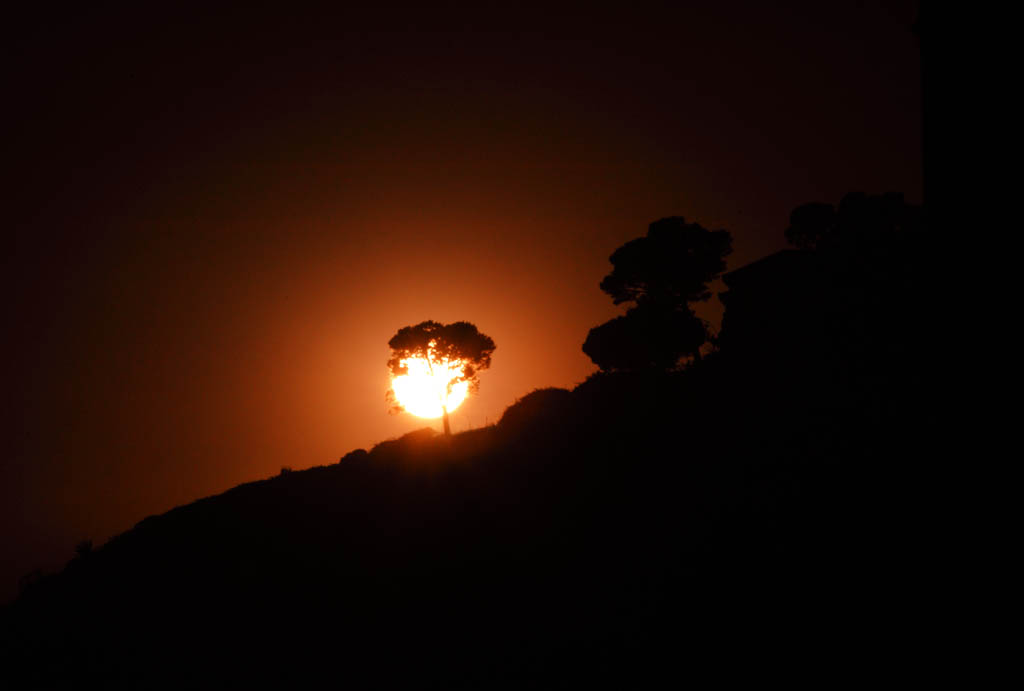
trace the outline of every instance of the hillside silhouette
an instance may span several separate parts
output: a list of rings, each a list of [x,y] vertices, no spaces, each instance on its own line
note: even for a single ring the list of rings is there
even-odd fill
[[[288,684],[325,678],[340,686],[500,686],[607,683],[632,686],[704,672],[755,677],[782,670],[792,677],[868,678],[914,657],[905,629],[918,620],[913,587],[920,439],[932,434],[925,339],[928,296],[919,249],[925,238],[918,222],[876,224],[886,213],[914,214],[901,198],[850,195],[832,212],[794,213],[794,220],[833,219],[816,230],[793,232],[803,244],[724,275],[726,311],[717,350],[677,371],[598,372],[573,390],[540,388],[510,406],[498,424],[446,437],[428,429],[347,454],[337,463],[253,482],[150,518],[98,548],[81,549],[63,572],[34,582],[4,614],[5,674],[27,675],[40,685],[93,681],[109,687],[258,682]]]

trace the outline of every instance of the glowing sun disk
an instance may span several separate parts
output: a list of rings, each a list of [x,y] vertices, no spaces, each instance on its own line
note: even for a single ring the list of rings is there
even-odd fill
[[[399,404],[408,412],[419,417],[428,418],[442,417],[444,411],[442,406],[446,406],[449,413],[455,410],[466,398],[468,391],[468,382],[450,383],[461,374],[462,364],[459,360],[431,365],[425,358],[412,358],[401,362],[402,366],[407,368],[407,374],[397,376],[392,379],[392,388]]]

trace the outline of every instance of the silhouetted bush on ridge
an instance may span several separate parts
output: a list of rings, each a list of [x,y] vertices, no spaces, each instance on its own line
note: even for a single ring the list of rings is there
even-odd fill
[[[520,429],[530,425],[549,423],[557,423],[563,418],[573,405],[574,399],[571,392],[565,389],[549,387],[536,389],[519,399],[505,410],[498,424],[505,430],[513,428]]]

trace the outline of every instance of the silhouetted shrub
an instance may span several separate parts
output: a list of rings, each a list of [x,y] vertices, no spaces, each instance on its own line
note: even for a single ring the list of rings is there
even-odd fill
[[[339,459],[339,463],[350,463],[365,460],[368,456],[368,452],[364,449],[355,449]]]
[[[557,422],[561,419],[572,409],[574,401],[572,393],[565,389],[550,387],[537,389],[522,397],[505,410],[499,422],[499,427],[504,430],[521,428],[539,423],[552,423]]]
[[[374,446],[368,455],[375,460],[399,457],[411,457],[422,454],[432,449],[436,446],[438,434],[432,427],[425,427],[406,434],[399,438],[382,442]]]

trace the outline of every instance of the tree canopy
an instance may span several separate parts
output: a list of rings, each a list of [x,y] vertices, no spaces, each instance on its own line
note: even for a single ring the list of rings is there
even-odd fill
[[[707,284],[726,269],[725,257],[731,252],[731,235],[725,230],[710,231],[695,223],[687,223],[683,217],[669,217],[650,223],[647,235],[630,241],[615,251],[610,258],[614,270],[601,281],[600,288],[612,297],[615,304],[627,302],[668,304],[678,308],[688,302],[706,300],[711,296]]]
[[[434,321],[425,321],[413,326],[402,327],[387,343],[392,350],[392,356],[388,361],[388,369],[396,376],[407,372],[401,361],[413,358],[423,358],[433,364],[458,361],[463,364],[461,379],[457,381],[468,381],[473,385],[478,385],[478,372],[489,367],[491,363],[491,356],[496,347],[492,339],[479,331],[474,324],[464,321],[444,324]]]
[[[630,370],[671,369],[686,355],[699,356],[699,350],[708,337],[706,324],[695,315],[688,303],[707,300],[711,295],[708,284],[722,273],[726,267],[725,258],[731,251],[731,235],[725,230],[710,231],[695,223],[687,223],[683,217],[668,217],[649,224],[648,235],[629,241],[609,257],[614,269],[601,281],[600,288],[613,298],[614,304],[635,303],[627,313],[591,330],[583,346],[584,353],[603,370]]]
[[[666,370],[675,367],[682,354],[696,353],[707,338],[705,324],[689,310],[664,309],[658,306],[638,306],[628,311],[626,315],[617,317],[591,330],[583,346],[584,353],[603,370]]]
[[[839,247],[850,249],[858,245],[868,248],[884,250],[916,234],[921,228],[921,207],[906,203],[901,193],[874,195],[854,192],[846,195],[840,202],[837,208],[831,204],[818,202],[803,204],[792,211],[789,225],[785,232],[786,239],[796,248],[810,250],[826,250]]]
[[[448,395],[456,384],[467,382],[472,393],[479,389],[479,372],[490,367],[492,354],[496,347],[494,340],[479,331],[473,323],[462,321],[446,324],[430,320],[402,328],[387,342],[393,353],[386,364],[393,376],[400,376],[408,373],[407,360],[423,358],[433,370],[434,366],[459,364],[457,375],[446,383]],[[451,434],[446,403],[442,402],[445,432]]]

